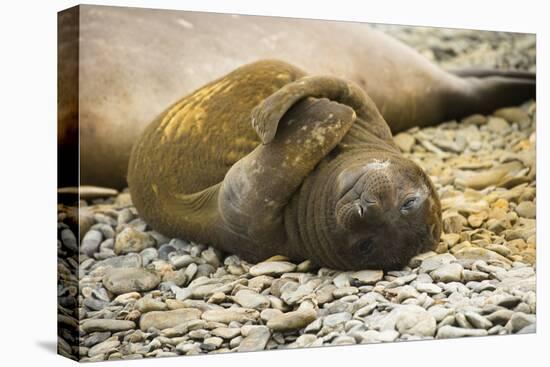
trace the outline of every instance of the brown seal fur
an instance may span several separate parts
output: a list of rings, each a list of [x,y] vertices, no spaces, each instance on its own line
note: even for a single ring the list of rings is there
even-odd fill
[[[211,245],[225,251],[238,254],[250,261],[260,261],[278,253],[297,261],[308,258],[320,265],[343,269],[379,268],[390,269],[402,267],[417,253],[433,249],[439,240],[441,228],[441,208],[431,181],[417,165],[402,156],[393,142],[390,129],[373,102],[356,84],[329,76],[306,76],[303,71],[284,62],[269,60],[246,65],[207,85],[172,105],[147,127],[135,145],[131,155],[128,171],[128,182],[133,201],[140,215],[155,229],[168,236],[184,238]]]
[[[282,59],[314,75],[332,75],[355,82],[372,98],[394,133],[415,126],[433,125],[446,120],[474,113],[490,112],[497,107],[519,103],[535,95],[533,74],[515,75],[491,71],[483,73],[463,73],[459,76],[444,71],[406,45],[364,24],[351,22],[343,22],[146,9],[92,6],[79,6],[79,45],[77,74],[80,78],[78,116],[67,112],[76,111],[71,104],[61,101],[59,118],[61,169],[71,163],[72,150],[62,148],[74,142],[73,134],[64,133],[80,123],[80,184],[114,187],[118,189],[126,186],[125,176],[131,147],[143,129],[168,105],[203,85],[226,74],[242,65],[262,59]],[[67,57],[69,39],[60,43],[60,80],[75,72]],[[60,176],[60,186],[76,184],[74,177]]]

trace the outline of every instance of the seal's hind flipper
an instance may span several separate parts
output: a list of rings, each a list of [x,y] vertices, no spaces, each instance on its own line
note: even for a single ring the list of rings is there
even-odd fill
[[[471,78],[474,79],[472,84],[475,98],[475,105],[477,105],[476,113],[490,113],[499,108],[520,104],[528,100],[536,97],[536,79],[519,78],[502,76],[489,76],[481,78]]]
[[[482,69],[465,69],[452,71],[464,83],[463,87],[446,96],[449,102],[445,103],[446,117],[448,120],[460,118],[476,113],[480,113],[485,114],[490,113],[499,108],[518,105],[536,97],[536,74],[530,72]]]
[[[462,68],[458,69],[452,69],[447,71],[459,77],[475,77],[479,78],[494,77],[503,77],[517,79],[526,79],[536,81],[536,73],[534,72],[519,70],[504,70],[485,68]]]

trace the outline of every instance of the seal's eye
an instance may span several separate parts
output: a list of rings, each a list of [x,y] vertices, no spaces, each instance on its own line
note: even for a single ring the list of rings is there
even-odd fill
[[[403,212],[405,212],[409,210],[413,207],[417,200],[416,196],[411,198],[407,199],[400,209]]]

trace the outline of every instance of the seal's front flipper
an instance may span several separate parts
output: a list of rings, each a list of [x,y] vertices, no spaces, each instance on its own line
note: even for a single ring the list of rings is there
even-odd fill
[[[233,165],[226,175],[220,191],[219,210],[227,227],[238,233],[247,233],[249,237],[264,247],[278,239],[279,246],[284,243],[285,232],[281,212],[305,178],[315,167],[341,140],[349,130],[356,118],[354,110],[348,106],[326,99],[306,98],[291,107],[279,123],[279,131],[269,144],[261,144],[250,153]],[[278,252],[274,248],[272,253]]]
[[[372,100],[366,95],[362,89],[353,83],[335,77],[327,76],[311,76],[304,77],[286,85],[260,103],[252,112],[252,125],[264,145],[271,142],[277,133],[278,125],[282,118],[289,109],[299,101],[307,97],[326,98],[348,106],[355,110],[357,116],[365,120],[380,124],[383,128],[386,127],[385,133],[389,136],[384,136],[384,138],[391,137],[391,133]]]

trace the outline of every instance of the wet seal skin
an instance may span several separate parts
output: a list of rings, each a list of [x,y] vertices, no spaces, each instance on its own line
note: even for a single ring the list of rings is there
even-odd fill
[[[245,64],[263,59],[281,59],[299,67],[312,75],[333,75],[356,83],[370,96],[394,134],[414,126],[427,126],[475,113],[489,113],[500,107],[518,104],[535,96],[535,74],[489,70],[460,70],[453,73],[446,72],[406,45],[383,33],[361,23],[191,12],[82,5],[80,9],[79,78],[80,82],[78,110],[68,103],[60,106],[59,140],[60,150],[70,152],[75,143],[70,130],[75,116],[79,119],[80,153],[80,184],[102,186],[120,189],[127,187],[126,175],[131,148],[143,130],[164,108],[185,95]],[[74,71],[70,63],[61,64],[59,76],[69,78]],[[60,177],[60,187],[79,184],[73,177]],[[71,154],[61,154],[61,167],[71,164]],[[60,59],[67,59],[70,48],[60,44]]]
[[[133,201],[140,215],[155,229],[168,236],[179,237],[211,245],[221,250],[237,254],[249,261],[258,262],[278,253],[296,261],[310,259],[318,265],[341,269],[383,268],[393,269],[405,266],[412,256],[434,248],[439,240],[441,229],[441,210],[438,198],[430,179],[416,164],[402,156],[393,141],[390,129],[374,103],[361,88],[352,82],[330,76],[308,76],[298,68],[281,61],[265,60],[240,67],[224,77],[210,83],[172,105],[146,128],[132,150],[128,171],[128,182]]]

